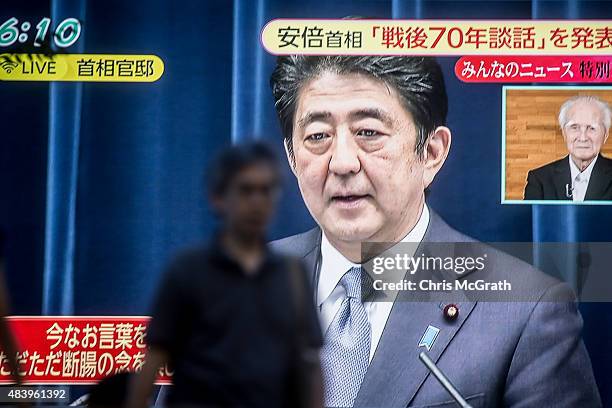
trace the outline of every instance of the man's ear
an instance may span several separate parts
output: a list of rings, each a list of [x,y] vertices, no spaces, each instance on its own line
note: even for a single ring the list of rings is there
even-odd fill
[[[429,187],[436,175],[442,167],[448,155],[451,145],[451,133],[450,129],[444,126],[438,126],[429,137],[423,152],[424,169],[423,178],[424,188]]]
[[[295,158],[293,149],[288,145],[293,142],[288,138],[284,138],[284,147],[286,155],[288,161],[293,174],[297,177],[295,165]]]

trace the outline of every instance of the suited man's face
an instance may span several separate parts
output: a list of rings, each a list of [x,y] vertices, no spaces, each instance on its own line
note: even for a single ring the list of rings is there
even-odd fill
[[[417,155],[415,149],[417,137],[416,127],[409,112],[403,107],[396,91],[380,81],[358,74],[344,75],[325,73],[304,85],[299,93],[294,120],[292,141],[295,161],[293,167],[301,192],[309,211],[330,239],[352,242],[357,241],[394,241],[402,238],[417,220],[424,201],[424,190],[431,182],[444,161],[450,144],[450,132],[444,126],[437,129],[423,159]]]
[[[563,128],[563,134],[567,147],[569,153],[574,159],[582,161],[589,161],[598,155],[603,145],[607,139],[608,133],[603,124],[603,116],[601,111],[595,103],[583,102],[578,102],[571,107],[567,114],[568,120],[567,124]]]

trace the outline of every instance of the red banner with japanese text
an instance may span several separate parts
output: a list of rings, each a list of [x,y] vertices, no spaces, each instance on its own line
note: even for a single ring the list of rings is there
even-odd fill
[[[20,316],[7,319],[16,339],[18,347],[17,360],[19,373],[25,384],[88,384],[97,383],[100,379],[122,372],[137,372],[142,368],[146,351],[145,335],[149,317],[120,316],[116,317],[48,316],[24,317]],[[12,382],[6,352],[0,350],[0,384]],[[162,367],[159,372],[157,384],[169,384],[171,375],[168,367]]]

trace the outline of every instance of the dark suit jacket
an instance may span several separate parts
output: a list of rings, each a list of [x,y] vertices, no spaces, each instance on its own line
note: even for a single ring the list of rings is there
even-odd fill
[[[428,353],[473,407],[600,407],[601,403],[593,375],[589,357],[581,339],[582,320],[569,287],[515,258],[488,247],[488,260],[486,269],[471,271],[464,279],[483,279],[489,282],[510,278],[519,291],[530,294],[533,301],[501,301],[486,302],[467,299],[456,303],[459,309],[459,317],[452,321],[445,320],[443,310],[444,304],[438,301],[400,301],[399,295],[393,306],[375,353],[355,401],[354,407],[457,407],[451,398],[418,358],[419,353],[425,350],[417,345],[429,324],[441,329],[434,345]],[[316,228],[308,232],[272,242],[273,249],[303,258],[316,285],[320,255],[321,230]],[[422,244],[430,242],[475,242],[451,228],[432,211],[429,225]]]
[[[527,182],[524,193],[524,200],[572,200],[567,196],[566,187],[567,185],[571,186],[571,174],[568,156],[528,172]],[[585,196],[585,200],[612,200],[612,159],[599,155],[593,169]]]

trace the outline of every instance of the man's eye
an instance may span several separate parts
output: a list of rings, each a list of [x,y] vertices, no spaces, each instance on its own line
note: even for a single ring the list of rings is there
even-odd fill
[[[316,134],[312,134],[306,137],[306,140],[311,141],[313,141],[318,142],[316,141],[321,141],[328,137],[328,135],[324,133],[314,133]]]
[[[570,124],[570,129],[573,131],[575,131],[579,129],[579,126],[576,124],[572,124],[571,126]]]
[[[363,129],[359,131],[358,130],[357,135],[360,136],[370,137],[379,136],[380,134],[380,133],[374,130],[368,129]]]

